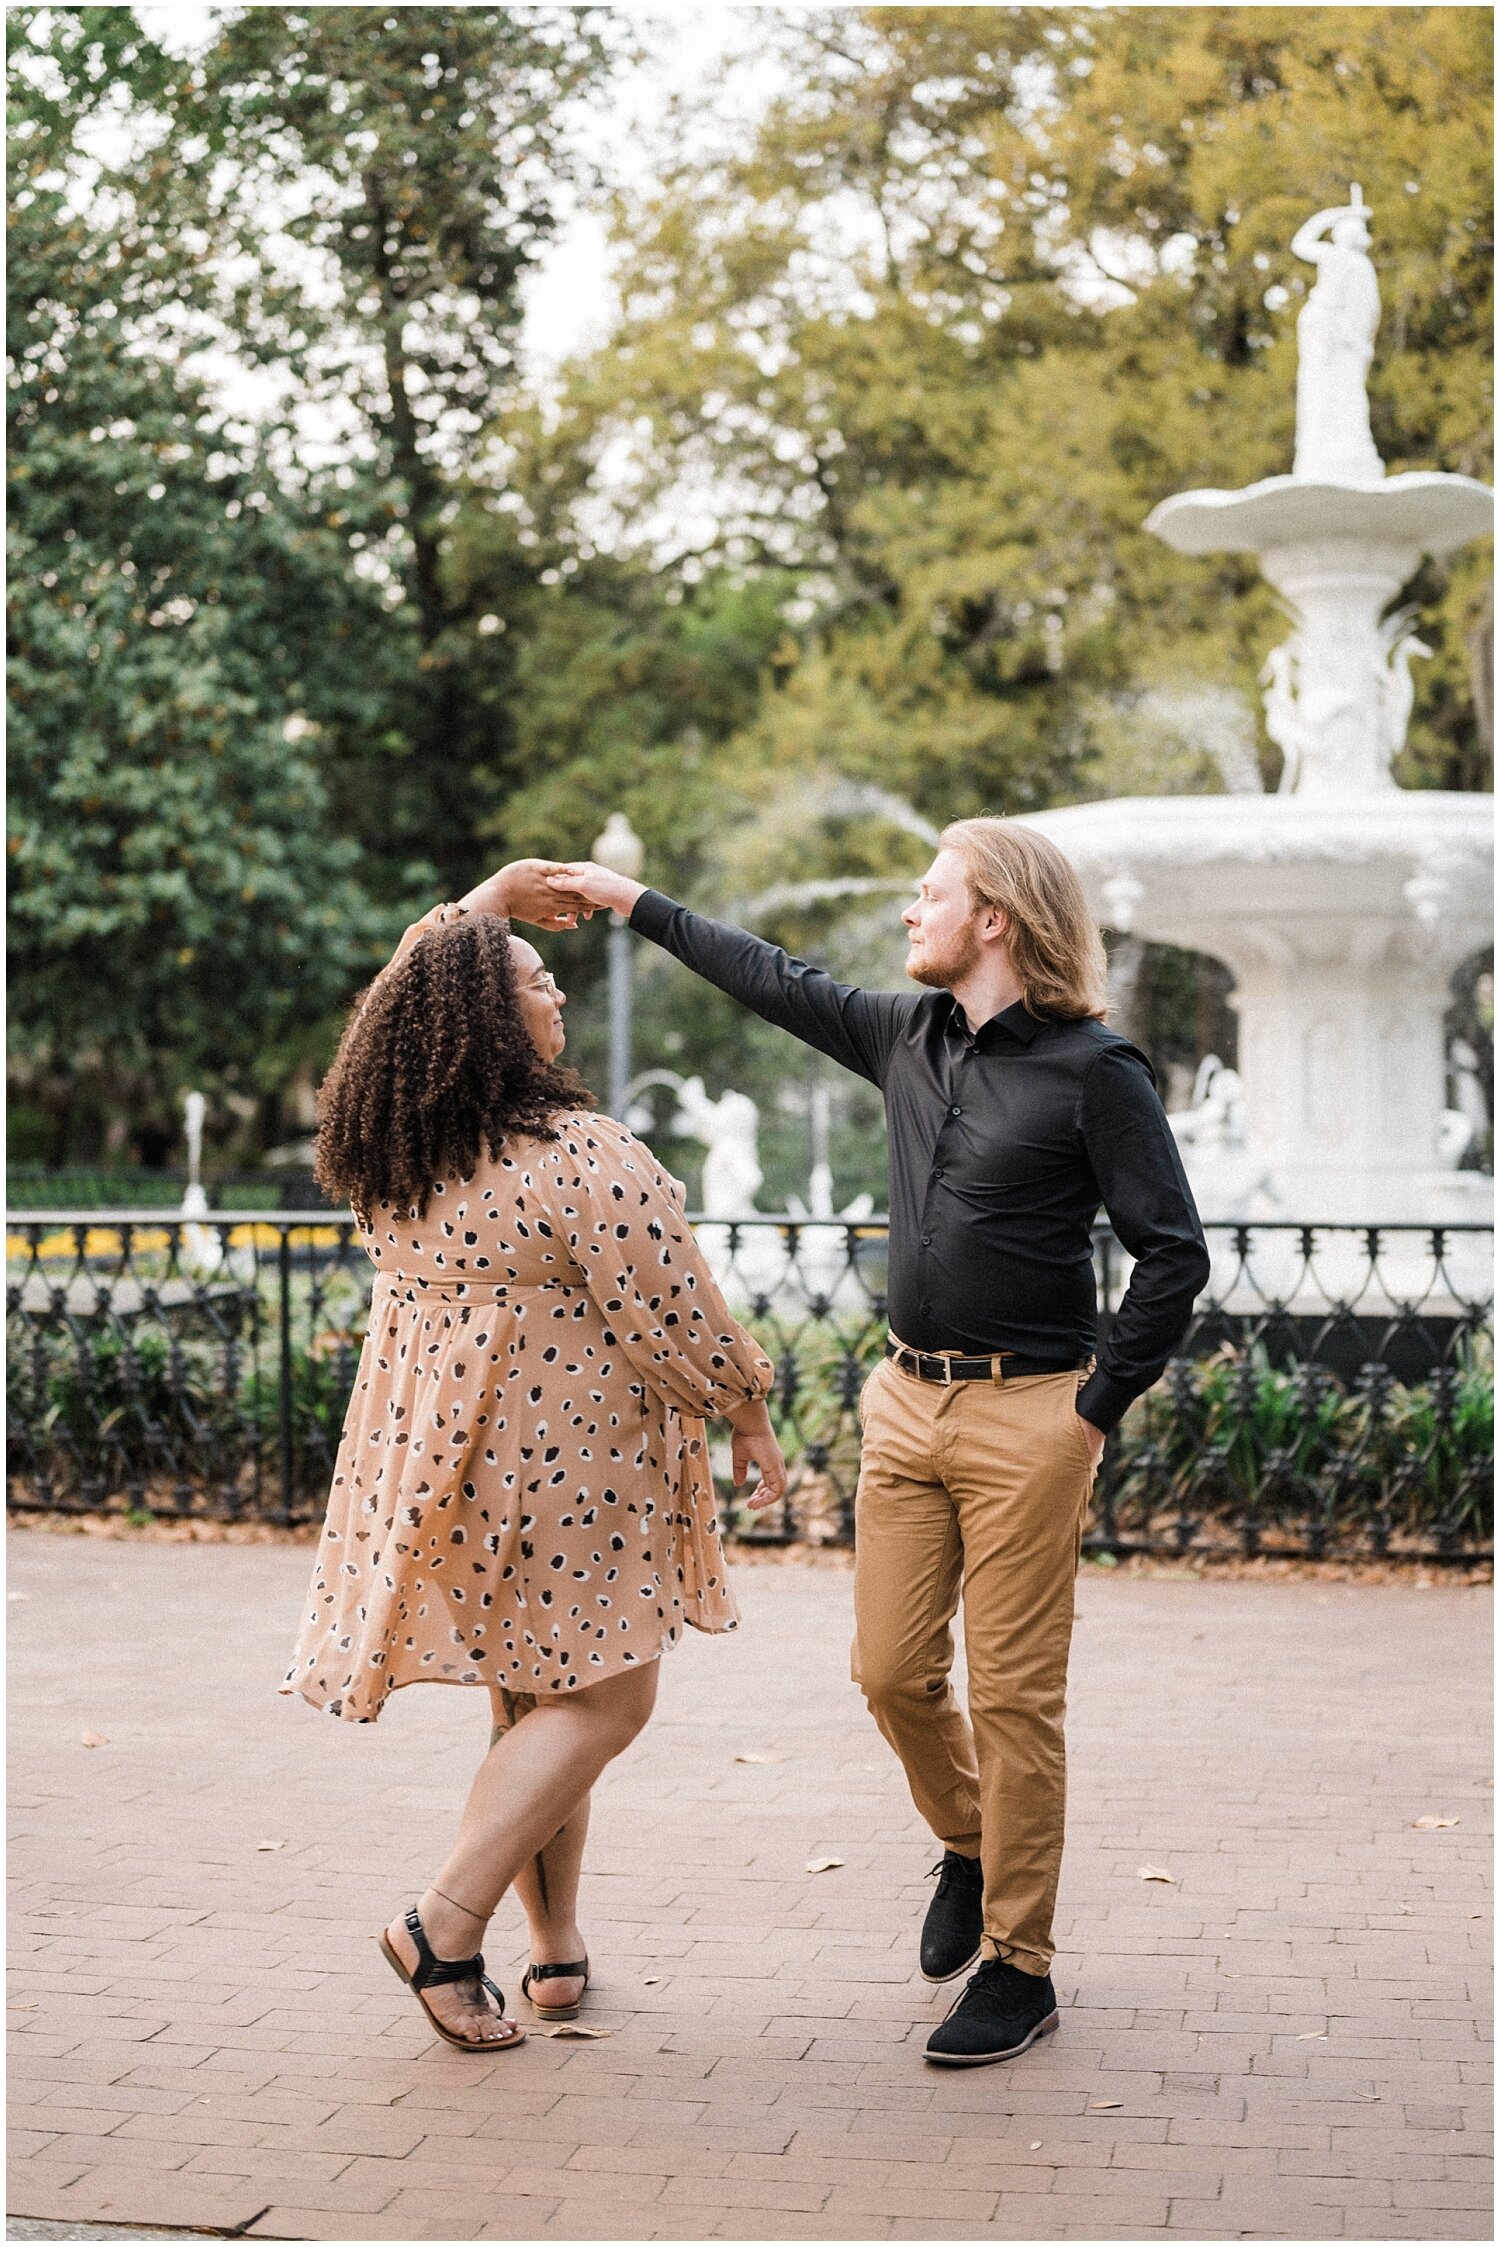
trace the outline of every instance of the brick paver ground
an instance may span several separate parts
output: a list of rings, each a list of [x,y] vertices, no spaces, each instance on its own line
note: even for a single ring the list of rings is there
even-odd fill
[[[1488,2238],[1485,2069],[1488,1593],[1471,1587],[1084,1577],[1072,1698],[1073,1812],[1061,1903],[1061,2032],[1009,2067],[948,2074],[923,2065],[922,2042],[947,2002],[912,1971],[931,1846],[847,1676],[848,1575],[799,1565],[741,1570],[745,1630],[669,1658],[659,1718],[600,1790],[585,1902],[601,2042],[547,2040],[480,2061],[436,2043],[369,1938],[437,1860],[486,1729],[482,1695],[410,1690],[376,1727],[348,1728],[274,1695],[309,1567],[305,1548],[132,1545],[20,1534],[11,1552],[14,1989],[10,2209],[36,2219],[217,2227],[277,2238]],[[524,1945],[508,1904],[487,1947],[512,1994]]]

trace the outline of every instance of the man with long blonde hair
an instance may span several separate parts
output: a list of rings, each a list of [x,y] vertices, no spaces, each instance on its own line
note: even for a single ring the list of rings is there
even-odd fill
[[[862,1395],[863,1442],[856,1512],[854,1676],[944,1853],[921,1935],[920,1972],[937,1984],[979,1966],[926,2048],[933,2062],[973,2066],[1012,2058],[1057,2024],[1051,1925],[1065,1829],[1064,1705],[1077,1563],[1089,1494],[1108,1431],[1163,1370],[1209,1272],[1201,1227],[1146,1056],[1105,1025],[1105,953],[1075,871],[1050,840],[1008,819],[978,818],[950,824],[904,918],[914,995],[846,987],[749,933],[699,917],[654,891],[593,865],[571,866],[551,879],[585,909],[612,909],[711,982],[883,1090],[890,1143],[889,1341]],[[1098,1358],[1091,1229],[1101,1203],[1135,1267]],[[961,1597],[969,1681],[967,1717],[949,1684]]]

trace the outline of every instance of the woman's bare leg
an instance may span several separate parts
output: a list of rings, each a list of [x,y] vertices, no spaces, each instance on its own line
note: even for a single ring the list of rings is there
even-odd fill
[[[577,1898],[590,1812],[590,1798],[587,1794],[553,1839],[517,1875],[513,1886],[528,1916],[532,1960],[537,1964],[581,1961],[588,1955],[578,1923]],[[549,1977],[539,1990],[544,2003],[556,2007],[572,2006],[583,1995],[583,1977]]]
[[[641,1731],[655,1702],[658,1664],[654,1661],[590,1687],[546,1697],[494,1742],[473,1782],[456,1843],[417,1907],[430,1943],[439,1958],[465,1957],[479,1948],[485,1927],[502,1895],[568,1827],[598,1775]],[[437,2016],[464,2036],[501,2036],[503,2025],[477,1984],[448,1984],[423,1993]],[[406,1965],[416,1964],[417,1949],[400,1916],[386,1930],[387,1940]],[[556,1985],[559,2001],[572,1983]]]

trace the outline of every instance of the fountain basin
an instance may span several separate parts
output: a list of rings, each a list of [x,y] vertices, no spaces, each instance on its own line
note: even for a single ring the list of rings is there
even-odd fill
[[[1217,1163],[1188,1164],[1206,1217],[1267,1217],[1355,1224],[1485,1222],[1494,1209],[1492,1180],[1446,1166],[1443,1155],[1446,1065],[1443,1019],[1452,971],[1492,937],[1493,797],[1457,793],[1348,790],[1315,795],[1121,799],[1028,815],[1074,863],[1099,920],[1121,932],[1212,954],[1232,971],[1250,1146]]]
[[[1237,490],[1202,489],[1174,495],[1158,504],[1143,526],[1180,552],[1201,555],[1222,551],[1265,553],[1287,547],[1342,542],[1408,551],[1411,558],[1396,575],[1409,575],[1423,554],[1441,556],[1492,531],[1494,491],[1475,479],[1439,471],[1415,471],[1358,486],[1281,474]]]

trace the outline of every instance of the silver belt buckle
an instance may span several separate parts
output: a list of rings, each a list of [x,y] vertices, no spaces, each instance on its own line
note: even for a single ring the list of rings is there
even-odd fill
[[[951,1358],[932,1353],[943,1367],[942,1378],[942,1385],[951,1386],[954,1380]]]

